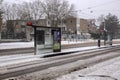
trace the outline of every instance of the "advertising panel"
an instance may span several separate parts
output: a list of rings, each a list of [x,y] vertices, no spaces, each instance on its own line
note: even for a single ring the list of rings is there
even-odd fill
[[[58,28],[58,30],[52,30],[53,36],[53,52],[60,52],[61,50],[61,32]]]

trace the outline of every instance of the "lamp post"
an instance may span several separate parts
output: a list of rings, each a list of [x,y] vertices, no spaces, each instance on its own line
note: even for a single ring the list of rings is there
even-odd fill
[[[101,31],[99,27],[98,32],[98,47],[102,46],[101,45]]]
[[[104,28],[103,32],[104,40],[104,45],[106,45],[107,36],[107,32],[106,28],[105,19],[103,23]]]

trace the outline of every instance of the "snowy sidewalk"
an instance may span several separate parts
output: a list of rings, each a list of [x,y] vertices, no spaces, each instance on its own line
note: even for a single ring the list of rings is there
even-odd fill
[[[27,48],[34,47],[34,42],[33,41],[31,42],[18,42],[4,43],[0,43],[0,50],[9,49],[22,48]],[[83,41],[61,41],[62,46],[63,45],[76,44],[90,42],[97,42],[94,40],[87,40]]]
[[[0,43],[0,50],[6,49],[10,49],[21,48],[25,48],[34,47],[34,42],[13,42],[11,43]]]
[[[0,50],[10,49],[21,48],[29,48],[34,47],[34,42],[33,41],[31,42],[18,42],[4,43],[0,43]],[[61,41],[62,46],[63,45],[76,44],[84,43],[93,42],[97,43],[97,40],[87,39],[89,40],[76,41]],[[120,41],[120,39],[115,39],[117,40],[113,40],[116,41]],[[100,41],[103,42],[103,40]],[[120,43],[119,42],[119,44],[120,44]],[[96,46],[97,46],[97,45],[96,44]]]

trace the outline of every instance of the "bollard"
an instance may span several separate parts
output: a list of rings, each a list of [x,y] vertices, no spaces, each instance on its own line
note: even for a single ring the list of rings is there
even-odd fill
[[[98,47],[100,47],[100,38],[98,41]]]

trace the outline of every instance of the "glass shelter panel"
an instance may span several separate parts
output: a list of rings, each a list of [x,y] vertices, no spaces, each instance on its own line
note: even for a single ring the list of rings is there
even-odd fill
[[[43,54],[53,52],[53,37],[51,31],[51,29],[49,28],[36,28],[36,54],[41,54],[45,53]]]

